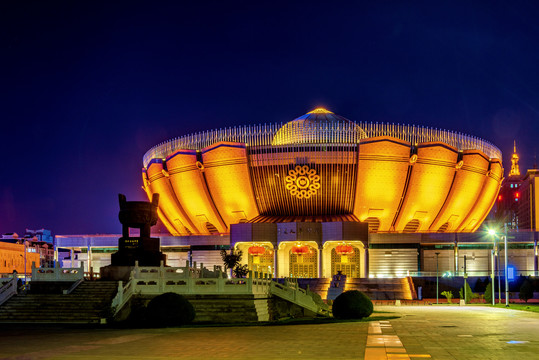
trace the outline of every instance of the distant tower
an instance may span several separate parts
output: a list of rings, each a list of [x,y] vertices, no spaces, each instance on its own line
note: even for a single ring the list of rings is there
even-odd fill
[[[519,163],[518,165],[519,158],[518,154],[516,152],[516,141],[514,141],[514,151],[511,158],[511,168],[509,173],[509,177],[514,176],[520,176]]]

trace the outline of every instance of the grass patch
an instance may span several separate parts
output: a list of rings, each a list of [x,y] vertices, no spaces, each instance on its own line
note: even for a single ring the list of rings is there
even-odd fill
[[[535,304],[509,304],[509,305],[508,309],[525,311],[539,313],[539,305]],[[506,308],[504,304],[496,304],[495,307],[500,308]]]
[[[539,313],[539,304],[520,304],[510,303],[508,307],[505,306],[505,302],[501,304],[497,304],[493,307],[504,309],[518,310]],[[490,304],[468,304],[465,306],[481,306],[492,307],[492,305]]]

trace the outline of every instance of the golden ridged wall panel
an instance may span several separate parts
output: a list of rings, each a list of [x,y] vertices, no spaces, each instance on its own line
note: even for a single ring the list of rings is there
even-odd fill
[[[377,218],[380,223],[377,231],[389,231],[395,217],[406,182],[411,148],[410,143],[392,137],[377,137],[362,140],[360,144],[357,175],[357,185],[355,199],[354,214],[361,222],[367,219]]]
[[[400,232],[410,229],[415,232],[423,231],[427,231],[442,207],[451,188],[452,184],[458,157],[458,151],[454,148],[442,143],[434,142],[428,143],[420,143],[417,147],[417,161],[414,163],[404,200],[394,227],[395,231]],[[411,226],[407,227],[408,224],[412,224]]]
[[[481,194],[476,200],[473,209],[462,223],[458,229],[458,231],[471,232],[475,231],[481,224],[494,204],[499,191],[503,175],[503,167],[499,159],[493,159],[490,163],[490,168],[485,177],[485,179]]]
[[[202,150],[202,156],[206,181],[215,205],[227,226],[236,223],[254,218],[259,215],[252,188],[248,166],[246,148],[245,144],[226,142],[220,142]]]
[[[196,232],[196,229],[188,218],[183,208],[178,202],[174,191],[167,177],[168,173],[163,168],[163,164],[160,162],[152,162],[146,172],[148,182],[147,186],[151,194],[156,193],[160,193],[159,204],[159,209],[162,214],[161,218],[167,229],[173,228],[175,233],[182,235],[188,235],[189,233]]]
[[[203,165],[197,161],[197,154],[195,150],[179,150],[165,159],[170,181],[179,202],[185,210],[186,214],[197,229],[199,234],[208,234],[216,232],[221,233],[227,233],[228,229],[214,205],[207,187],[203,174]]]
[[[290,146],[258,147],[249,149],[249,156],[252,184],[260,215],[266,215],[295,216],[299,215],[312,216],[320,215],[349,214],[353,212],[353,194],[355,194],[357,150],[357,144],[326,145],[322,144],[310,144],[312,145]]]
[[[481,192],[489,166],[489,160],[487,156],[481,152],[473,150],[464,150],[462,157],[462,162],[456,166],[456,173],[455,180],[451,189],[450,193],[444,206],[431,226],[430,231],[434,232],[438,231],[449,232],[455,231],[465,219],[472,209],[477,198],[481,196]]]
[[[169,221],[168,219],[159,207],[158,207],[157,211],[159,218],[171,235],[176,236],[181,235]],[[146,169],[144,169],[142,173],[143,180],[143,184],[142,188],[146,194],[148,198],[149,201],[152,201],[152,193],[150,189],[150,185],[147,176]]]

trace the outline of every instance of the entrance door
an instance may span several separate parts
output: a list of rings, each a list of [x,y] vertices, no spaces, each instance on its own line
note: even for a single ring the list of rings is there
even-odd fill
[[[290,250],[289,259],[289,269],[290,277],[305,278],[318,278],[317,259],[317,251],[313,247],[306,245],[301,246],[308,248],[308,252],[299,253],[295,253],[293,248]]]
[[[360,250],[356,247],[352,247],[354,252],[351,254],[338,254],[335,248],[331,250],[331,259],[332,275],[336,275],[339,270],[348,277],[353,278],[360,278]]]

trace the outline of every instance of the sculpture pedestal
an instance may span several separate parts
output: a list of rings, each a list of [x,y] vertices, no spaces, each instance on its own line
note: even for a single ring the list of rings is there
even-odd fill
[[[160,247],[159,238],[150,238],[142,239],[138,237],[121,237],[119,240],[119,248],[118,252],[111,254],[111,265],[101,268],[101,279],[108,280],[117,280],[128,281],[131,272],[134,268],[136,260],[140,266],[160,266],[162,260],[165,265],[167,256],[160,251]]]
[[[166,256],[160,250],[159,238],[147,238],[145,239],[137,237],[121,237],[119,240],[119,250],[111,255],[111,265],[116,266],[134,266],[137,260],[140,266],[160,266],[161,260],[166,263]]]

